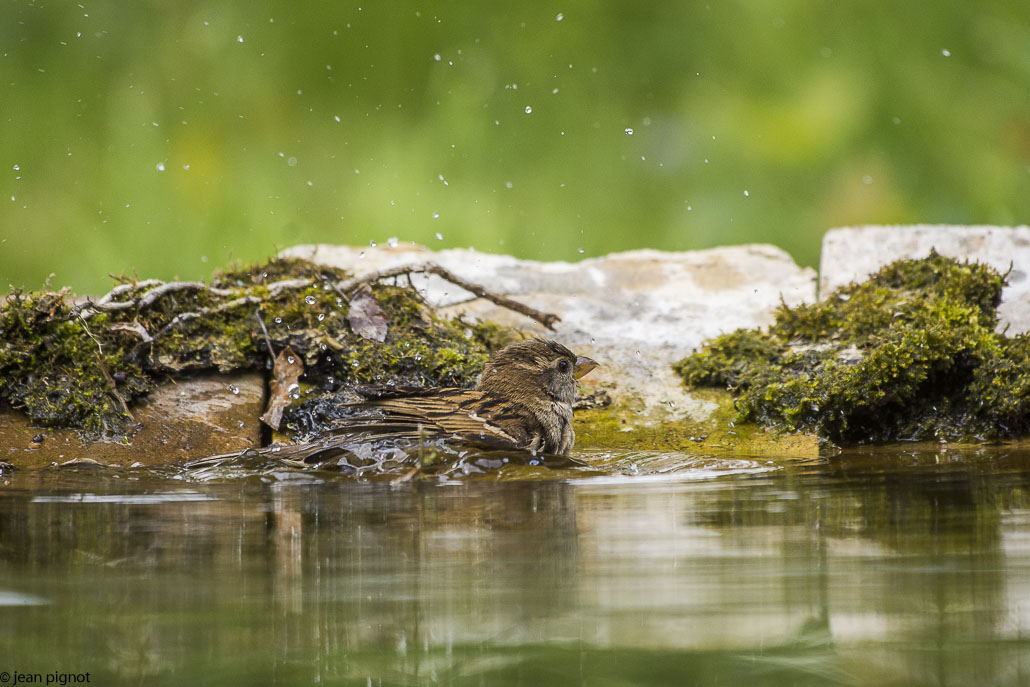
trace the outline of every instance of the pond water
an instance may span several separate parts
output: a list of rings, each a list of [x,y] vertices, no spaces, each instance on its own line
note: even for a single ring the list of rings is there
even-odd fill
[[[589,452],[584,460],[605,470],[567,467],[550,474],[487,472],[458,479],[412,479],[400,484],[357,482],[327,473],[280,471],[189,474],[179,471],[60,469],[6,473],[0,482],[0,671],[45,679],[48,673],[89,674],[90,684],[189,685],[220,684],[479,685],[1030,685],[1030,451],[990,446],[972,451],[875,449],[804,462]]]

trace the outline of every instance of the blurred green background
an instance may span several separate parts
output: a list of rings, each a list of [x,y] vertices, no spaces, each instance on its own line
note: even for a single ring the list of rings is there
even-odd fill
[[[290,244],[313,242],[364,244],[394,236],[438,248],[461,246],[543,260],[571,260],[639,247],[679,250],[748,242],[775,242],[804,264],[816,264],[822,233],[833,226],[861,223],[1025,223],[1030,215],[1030,17],[1025,0],[827,3],[794,1],[696,2],[586,1],[500,3],[214,2],[209,0],[40,2],[7,0],[0,10],[0,185],[0,285],[39,287],[48,274],[86,294],[106,291],[109,272],[198,279],[234,259],[259,260]]]

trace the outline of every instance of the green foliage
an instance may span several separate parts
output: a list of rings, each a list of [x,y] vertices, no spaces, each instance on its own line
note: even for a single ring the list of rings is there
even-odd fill
[[[135,303],[134,307],[100,313],[72,302],[67,291],[13,292],[0,306],[0,399],[23,411],[39,426],[78,428],[91,437],[124,437],[134,432],[133,421],[123,406],[148,393],[161,379],[212,370],[225,371],[270,367],[269,344],[277,352],[288,345],[303,358],[306,370],[303,380],[310,388],[333,390],[344,384],[472,385],[491,351],[506,341],[509,334],[495,325],[439,319],[411,287],[375,284],[371,291],[389,323],[385,342],[370,341],[355,333],[348,322],[349,301],[333,287],[349,275],[341,271],[300,260],[274,260],[264,264],[218,273],[207,288],[187,288],[168,293],[144,307],[139,300],[158,285],[124,279],[111,303]],[[299,286],[281,288],[276,284],[297,279]]]
[[[719,337],[676,365],[676,370],[692,385],[726,385],[736,393],[739,418],[775,427],[812,432],[838,442],[960,438],[993,439],[1030,433],[1030,346],[1025,334],[1010,339],[995,332],[1003,278],[989,266],[960,262],[932,253],[926,259],[894,262],[863,283],[845,286],[818,303],[779,309],[770,331],[742,330]]]
[[[278,0],[78,3],[7,0],[0,16],[3,62],[0,191],[0,286],[37,284],[52,271],[82,294],[104,290],[104,274],[131,267],[160,278],[206,278],[210,264],[264,260],[277,246],[317,242],[363,245],[395,236],[442,248],[469,246],[533,259],[568,260],[639,247],[676,250],[759,241],[777,244],[807,266],[817,264],[820,238],[827,227],[857,224],[926,222],[1014,224],[1030,218],[1030,88],[1026,0],[927,3],[871,0],[860,2],[636,2],[632,0],[496,3],[438,2],[423,6],[400,2],[284,3]]]

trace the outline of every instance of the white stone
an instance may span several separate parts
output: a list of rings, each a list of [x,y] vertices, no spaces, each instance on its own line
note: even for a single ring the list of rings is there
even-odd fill
[[[933,248],[942,255],[985,263],[1004,274],[1010,270],[999,310],[999,332],[1007,326],[1009,335],[1030,330],[1030,227],[913,225],[909,226],[864,226],[833,229],[826,234],[823,241],[820,271],[820,293],[824,294],[853,281],[865,279],[883,266],[899,259],[925,258]]]
[[[714,408],[691,397],[670,367],[711,337],[743,327],[765,326],[772,322],[774,309],[782,302],[792,305],[815,299],[815,272],[797,266],[786,252],[768,245],[748,245],[689,252],[631,251],[574,263],[529,261],[465,249],[434,251],[412,245],[365,247],[307,245],[288,248],[280,256],[304,258],[359,274],[406,264],[433,261],[466,280],[562,318],[553,332],[528,318],[478,298],[435,276],[412,275],[413,284],[426,291],[427,300],[450,314],[464,313],[478,319],[488,319],[562,342],[578,354],[592,357],[603,365],[584,379],[584,383],[605,386],[615,400],[660,412],[660,418],[673,419],[687,413],[700,421]],[[659,419],[659,414],[647,412],[642,421]]]

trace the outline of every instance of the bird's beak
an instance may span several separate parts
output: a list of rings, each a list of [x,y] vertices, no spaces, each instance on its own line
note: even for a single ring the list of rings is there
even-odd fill
[[[595,368],[599,366],[597,362],[587,357],[579,356],[576,360],[574,368],[574,377],[577,379],[581,378],[587,374]]]

